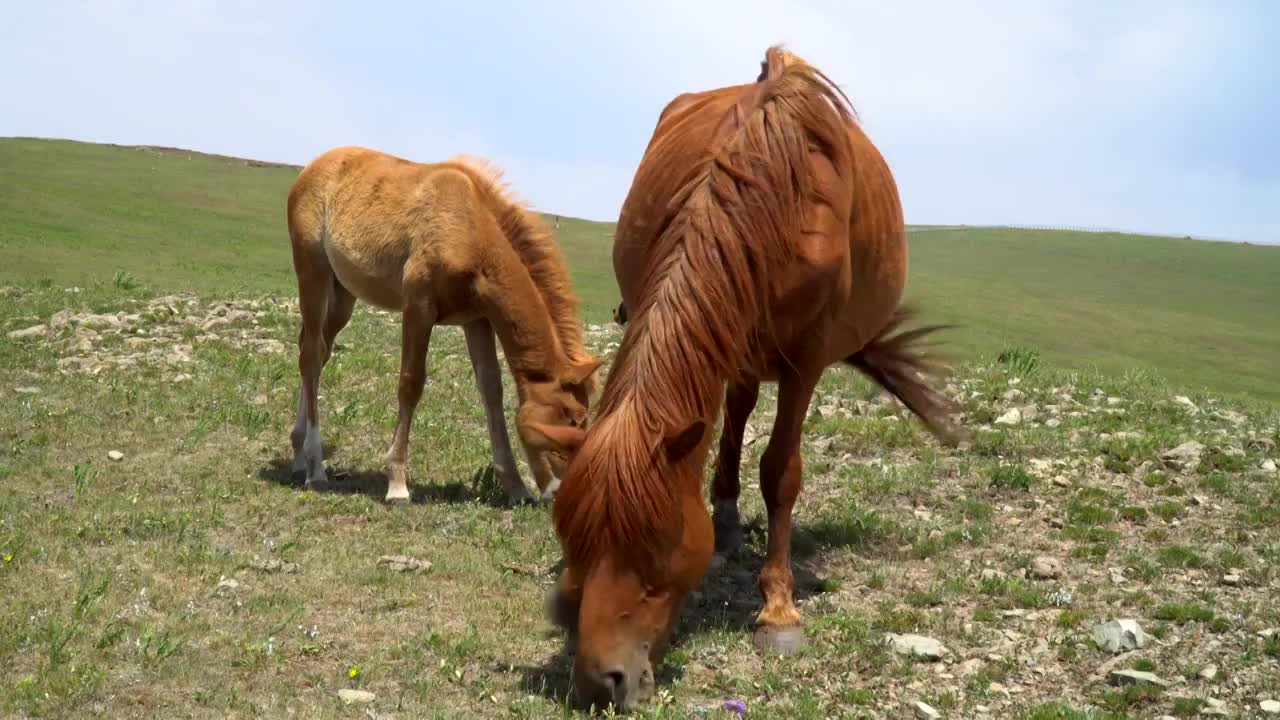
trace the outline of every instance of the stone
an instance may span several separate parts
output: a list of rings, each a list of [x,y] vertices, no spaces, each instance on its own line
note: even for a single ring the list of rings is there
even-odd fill
[[[263,560],[255,556],[254,560],[251,563],[251,567],[259,571],[269,573],[283,572],[289,574],[296,573],[300,567],[296,563],[278,560],[274,558]]]
[[[1260,464],[1259,469],[1265,472],[1273,474],[1277,472],[1277,464],[1275,460],[1267,459]]]
[[[1135,619],[1122,619],[1096,625],[1093,629],[1092,636],[1095,643],[1100,649],[1114,654],[1129,650],[1140,649],[1146,646],[1149,638]]]
[[[21,386],[13,388],[15,393],[25,395],[34,395],[40,393],[40,388],[31,386]]]
[[[356,704],[368,704],[374,702],[376,698],[375,694],[364,690],[346,689],[339,689],[338,694],[341,700],[347,705]]]
[[[899,654],[930,661],[941,660],[949,651],[938,640],[924,636],[912,634],[902,634],[888,633],[885,638],[893,651]]]
[[[1012,388],[1003,393],[1003,398],[1008,401],[1016,401],[1025,397],[1025,393],[1017,388]]]
[[[1061,420],[1055,417],[1049,419],[1045,421],[1045,426],[1049,428],[1058,428],[1061,424]]]
[[[1147,685],[1165,688],[1169,687],[1171,683],[1150,672],[1133,670],[1114,670],[1109,675],[1110,683],[1117,686]]]
[[[1173,402],[1177,405],[1181,406],[1191,414],[1198,414],[1200,410],[1197,405],[1185,396],[1180,395],[1173,398]]]
[[[1029,571],[1032,577],[1039,579],[1054,579],[1060,577],[1062,570],[1061,563],[1055,558],[1044,556],[1038,556],[1032,559],[1029,567]]]
[[[10,339],[28,339],[42,337],[48,334],[48,326],[41,324],[22,329],[11,331],[7,334]]]
[[[996,424],[1013,426],[1022,422],[1022,414],[1020,410],[1015,408],[1009,410],[994,421]]]
[[[232,592],[236,590],[240,587],[240,583],[236,579],[221,577],[215,588],[215,592],[220,595],[228,592]]]
[[[1259,709],[1266,714],[1275,715],[1280,715],[1280,701],[1272,699],[1266,699],[1259,702]]]
[[[1023,421],[1030,422],[1036,419],[1039,415],[1038,408],[1034,405],[1028,405],[1020,408],[1020,414]]]
[[[1242,575],[1235,573],[1227,573],[1222,578],[1222,584],[1230,586],[1239,586],[1242,582]]]
[[[915,715],[922,720],[938,720],[942,717],[940,713],[931,706],[921,701],[916,701],[913,705]]]
[[[403,555],[396,555],[394,556],[383,556],[378,559],[377,564],[386,567],[394,572],[422,572],[428,570],[432,567],[432,563]]]
[[[1170,467],[1187,472],[1193,471],[1199,464],[1201,456],[1205,449],[1204,445],[1196,441],[1187,441],[1176,447],[1165,451],[1161,455],[1161,460]]]
[[[1006,573],[993,568],[985,568],[979,573],[980,580],[987,581],[996,581],[1004,579],[1006,577]]]
[[[109,460],[116,462],[122,461],[124,458],[124,454],[120,451],[116,450],[108,451],[107,456]]]
[[[1200,679],[1207,681],[1211,681],[1217,678],[1218,673],[1218,669],[1216,665],[1207,665],[1198,672],[1197,674]]]

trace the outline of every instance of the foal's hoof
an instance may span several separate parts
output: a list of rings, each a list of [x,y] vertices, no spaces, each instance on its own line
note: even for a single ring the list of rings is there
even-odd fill
[[[316,492],[332,492],[336,488],[335,483],[325,476],[307,478],[305,482],[305,489]]]
[[[384,500],[385,504],[396,507],[409,505],[411,501],[410,496],[407,495],[403,496],[387,496]]]
[[[759,653],[774,653],[784,656],[794,655],[802,649],[806,643],[803,627],[799,625],[776,626],[770,625],[762,625],[756,629],[753,639],[753,645]]]

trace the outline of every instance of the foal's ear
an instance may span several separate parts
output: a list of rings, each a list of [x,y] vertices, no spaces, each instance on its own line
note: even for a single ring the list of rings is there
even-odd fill
[[[580,448],[585,438],[585,431],[581,428],[565,425],[551,425],[535,422],[530,422],[520,427],[521,437],[527,445],[541,450],[552,449],[575,452]]]
[[[667,436],[664,441],[665,450],[669,462],[673,464],[682,460],[700,444],[706,431],[706,424],[703,420],[699,419],[676,434]]]
[[[603,360],[597,357],[591,357],[573,363],[563,380],[575,385],[585,383],[599,368],[603,364]]]

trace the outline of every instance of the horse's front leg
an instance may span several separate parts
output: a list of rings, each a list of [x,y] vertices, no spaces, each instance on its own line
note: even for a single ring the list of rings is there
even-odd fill
[[[753,380],[740,383],[730,384],[726,390],[725,417],[712,486],[714,531],[716,553],[723,556],[733,554],[742,543],[742,532],[738,507],[740,492],[740,467],[743,437],[747,422],[758,400],[759,382]]]
[[[821,371],[805,374],[787,372],[778,381],[778,409],[769,443],[761,459],[760,472],[761,489],[768,516],[768,541],[766,558],[758,580],[764,606],[757,617],[757,628],[754,641],[758,650],[792,654],[805,644],[801,616],[794,604],[794,579],[791,567],[791,529],[793,507],[802,487],[802,465],[800,441],[808,406]]]
[[[422,395],[426,372],[426,358],[435,317],[435,311],[423,301],[408,300],[402,312],[402,353],[398,392],[399,409],[397,425],[390,448],[387,453],[388,485],[386,502],[394,504],[406,503],[411,499],[407,484],[406,468],[410,430],[415,412]]]
[[[511,501],[518,502],[530,499],[530,495],[519,473],[518,466],[509,440],[503,406],[503,392],[501,370],[497,357],[494,331],[488,320],[482,319],[464,325],[464,331],[468,349],[486,417],[495,473]]]

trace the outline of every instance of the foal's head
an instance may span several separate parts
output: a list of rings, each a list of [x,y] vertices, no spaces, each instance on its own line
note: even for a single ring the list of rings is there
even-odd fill
[[[600,708],[610,704],[629,710],[648,700],[655,690],[655,668],[662,657],[688,593],[702,581],[713,555],[714,531],[700,492],[702,457],[705,453],[706,422],[699,421],[650,445],[635,443],[636,437],[627,427],[607,427],[608,420],[596,424],[590,433],[576,428],[543,428],[573,455],[554,511],[567,566],[547,603],[552,621],[569,631],[571,644],[575,647],[574,684],[579,703]]]
[[[562,477],[571,452],[567,448],[548,437],[540,428],[549,427],[561,427],[586,430],[590,399],[595,385],[594,375],[604,361],[591,357],[569,363],[554,373],[533,376],[527,380],[516,420],[518,434],[532,462],[538,462],[537,458],[546,458],[555,476]]]

